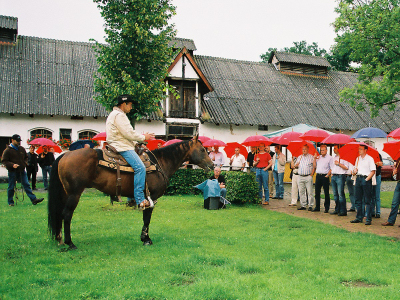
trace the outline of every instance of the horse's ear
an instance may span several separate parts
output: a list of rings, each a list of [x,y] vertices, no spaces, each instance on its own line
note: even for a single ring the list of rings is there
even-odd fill
[[[199,140],[198,139],[199,136],[200,135],[196,134],[193,139],[195,143]]]

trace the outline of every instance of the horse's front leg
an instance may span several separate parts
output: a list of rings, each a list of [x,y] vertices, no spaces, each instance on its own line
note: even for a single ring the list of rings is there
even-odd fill
[[[152,245],[152,241],[149,236],[149,225],[150,223],[153,210],[153,208],[151,208],[143,211],[143,221],[144,223],[141,234],[141,240],[143,243],[143,245]]]

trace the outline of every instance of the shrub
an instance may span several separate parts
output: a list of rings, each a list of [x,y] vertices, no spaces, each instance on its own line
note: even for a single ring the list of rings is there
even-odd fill
[[[233,171],[234,172],[226,172],[225,177],[227,189],[227,199],[233,203],[239,204],[250,203],[258,203],[261,201],[258,197],[258,185],[255,178],[255,175],[252,173],[237,172]]]
[[[171,178],[169,184],[167,188],[166,195],[171,195],[194,194],[201,194],[201,191],[193,187],[194,186],[200,184],[211,176],[202,169],[179,169]]]
[[[221,175],[225,176],[227,191],[227,198],[230,202],[238,204],[251,203],[259,203],[258,194],[258,186],[253,173],[249,174],[242,172],[228,172],[222,171]],[[201,194],[201,191],[193,187],[201,183],[212,176],[213,172],[206,173],[202,170],[198,169],[179,169],[171,178],[165,195]]]

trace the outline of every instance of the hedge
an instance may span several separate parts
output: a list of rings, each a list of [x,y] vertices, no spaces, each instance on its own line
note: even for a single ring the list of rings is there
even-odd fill
[[[238,204],[251,203],[258,203],[261,201],[258,197],[258,185],[255,179],[255,175],[253,173],[249,174],[244,172],[238,172],[234,171],[226,172],[224,171],[220,173],[225,176],[227,191],[227,198],[230,202]],[[207,173],[200,169],[179,169],[171,178],[167,190],[166,195],[201,194],[201,191],[193,187],[199,184],[211,177],[213,173],[211,172]]]

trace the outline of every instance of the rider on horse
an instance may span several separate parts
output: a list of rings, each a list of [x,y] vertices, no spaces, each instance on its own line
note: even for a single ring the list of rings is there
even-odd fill
[[[141,210],[154,207],[154,204],[149,195],[145,200],[144,189],[145,191],[146,170],[144,165],[137,153],[135,151],[135,146],[138,141],[142,141],[154,138],[154,134],[147,133],[141,134],[135,132],[126,114],[130,112],[134,101],[130,95],[122,95],[116,98],[117,103],[113,110],[109,115],[106,122],[106,129],[107,143],[114,148],[121,154],[134,170],[134,197],[138,206]]]

